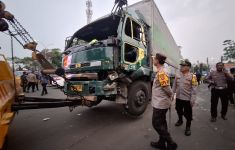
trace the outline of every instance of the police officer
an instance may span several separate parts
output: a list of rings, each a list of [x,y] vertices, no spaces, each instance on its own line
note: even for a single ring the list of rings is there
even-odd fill
[[[153,57],[153,62],[154,66],[156,66],[157,70],[155,78],[153,83],[152,90],[152,104],[153,108],[152,125],[159,135],[159,141],[155,142],[151,142],[151,146],[155,148],[161,149],[174,150],[177,148],[177,144],[173,141],[168,131],[166,118],[166,114],[171,105],[173,93],[170,86],[170,81],[166,70],[164,67],[164,65],[166,58],[164,55],[157,53],[155,57]]]
[[[218,62],[216,65],[216,71],[212,71],[206,78],[206,82],[208,82],[211,86],[212,87],[211,92],[211,122],[216,122],[217,114],[217,108],[219,97],[221,100],[222,105],[221,116],[223,120],[227,120],[226,115],[228,107],[227,87],[227,82],[233,80],[233,77],[229,75],[229,73],[224,69],[224,65],[222,62]]]
[[[32,92],[34,92],[35,86],[36,80],[37,82],[36,75],[34,73],[34,71],[33,71],[27,75],[28,84],[27,91],[28,93],[31,86],[32,88]]]
[[[235,80],[228,82],[228,98],[230,102],[230,103],[234,105],[234,101],[235,87]],[[230,71],[230,72],[234,79],[235,77],[235,68],[231,68]]]
[[[23,73],[20,78],[21,78],[21,85],[23,89],[23,92],[26,92],[27,85],[28,81],[27,80],[27,76],[26,72],[23,72]]]
[[[186,60],[181,60],[180,67],[180,73],[176,74],[176,76],[173,85],[173,92],[176,93],[176,109],[178,116],[178,120],[175,125],[176,126],[181,126],[183,123],[183,115],[186,119],[186,127],[185,134],[186,136],[190,136],[191,135],[191,131],[190,126],[191,128],[192,114],[192,108],[195,103],[196,97],[196,89],[197,85],[198,85],[196,76],[192,73],[190,72],[191,64],[189,61],[190,60],[184,59]]]

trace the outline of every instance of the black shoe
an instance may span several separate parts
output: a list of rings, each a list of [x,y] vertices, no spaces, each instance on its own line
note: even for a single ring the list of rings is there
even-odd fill
[[[166,146],[164,142],[158,142],[160,141],[156,142],[151,142],[150,145],[155,148],[163,150],[166,150]]]
[[[176,143],[168,143],[167,146],[166,150],[176,150],[178,146],[177,145]]]
[[[214,117],[213,117],[209,120],[212,122],[216,122],[216,118]]]
[[[175,124],[175,126],[180,126],[184,123],[183,122],[182,120],[178,120]]]
[[[226,116],[223,115],[220,117],[224,120],[228,120]]]
[[[186,136],[190,136],[191,135],[191,131],[190,128],[186,128],[185,133]]]

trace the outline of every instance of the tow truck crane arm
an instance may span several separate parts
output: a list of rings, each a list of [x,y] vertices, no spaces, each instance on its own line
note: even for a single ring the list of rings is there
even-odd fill
[[[44,72],[47,73],[53,73],[55,72],[55,68],[48,62],[40,52],[41,51],[36,50],[37,44],[37,43],[29,33],[19,22],[14,16],[14,15],[7,11],[5,11],[5,5],[1,0],[0,3],[0,30],[1,32],[8,31],[10,35],[10,36],[14,37],[19,44],[25,49],[31,50],[32,52],[32,56],[33,60],[37,60],[40,64],[42,67]],[[9,28],[9,24],[11,25],[12,29],[11,31]]]

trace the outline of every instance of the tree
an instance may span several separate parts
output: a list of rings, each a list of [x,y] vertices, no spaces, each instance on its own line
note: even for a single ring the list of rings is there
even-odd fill
[[[15,56],[13,57],[14,61],[15,64],[22,63],[21,60],[21,58]],[[5,59],[9,60],[7,61],[12,61],[12,57],[9,57]]]
[[[30,57],[24,57],[21,61],[25,66],[26,69],[31,69],[36,70],[37,66],[38,68],[38,63],[37,63]]]
[[[201,73],[206,71],[206,73],[209,69],[207,64],[203,63],[199,63],[199,65],[195,65],[193,68],[193,71],[196,72],[200,72]]]
[[[223,53],[224,56],[224,59],[230,61],[231,62],[235,60],[235,42],[232,40],[225,40],[223,43],[224,47],[225,46],[223,50],[224,51],[224,55]]]
[[[21,60],[23,64],[29,67],[31,66],[29,65],[31,65],[33,60],[32,59],[31,57],[25,57]]]
[[[61,50],[57,48],[53,49],[51,51],[51,61],[53,66],[57,67],[61,67],[62,61],[61,63],[62,59],[62,53],[60,52]]]
[[[45,49],[41,51],[41,52],[48,61],[55,67],[61,67],[62,55],[61,50],[58,48],[55,48],[51,49]]]

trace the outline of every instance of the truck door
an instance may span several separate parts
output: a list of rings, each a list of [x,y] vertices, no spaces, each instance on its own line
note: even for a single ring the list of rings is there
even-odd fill
[[[136,21],[131,18],[132,17],[127,16],[125,19],[124,25],[124,29],[122,32],[122,65],[123,65],[125,70],[136,70],[141,66],[144,61],[143,59],[145,58],[146,54],[145,43],[143,42],[144,38],[144,36],[143,27]]]

